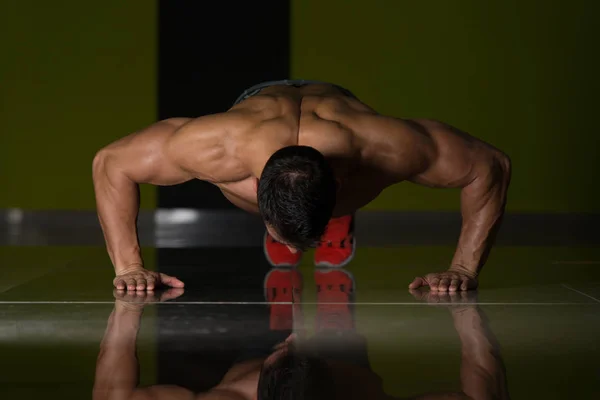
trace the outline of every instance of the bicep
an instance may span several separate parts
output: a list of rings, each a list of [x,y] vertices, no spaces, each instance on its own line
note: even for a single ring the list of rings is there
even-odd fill
[[[181,168],[172,158],[167,150],[169,140],[179,127],[185,123],[186,119],[175,119],[158,122],[140,131],[125,137],[109,145],[98,153],[104,160],[106,167],[107,174],[111,175],[113,179],[126,178],[137,183],[148,183],[158,185],[172,185],[184,182],[193,178],[189,173]]]
[[[421,180],[421,175],[428,170],[437,157],[436,150],[431,138],[423,127],[411,121],[375,114],[365,113],[353,117],[354,126],[367,144],[368,160],[374,160],[379,170],[395,182]]]

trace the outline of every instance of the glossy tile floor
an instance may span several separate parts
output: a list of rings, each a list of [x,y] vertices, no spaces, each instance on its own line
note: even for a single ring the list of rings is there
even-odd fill
[[[114,295],[111,286],[113,273],[103,247],[0,247],[0,399],[91,399],[92,388],[104,385],[128,363],[139,363],[140,387],[172,384],[198,393],[212,389],[235,362],[263,355],[295,331],[302,346],[322,357],[335,359],[339,398],[407,398],[433,393],[466,392],[474,398],[493,398],[504,393],[514,399],[600,399],[600,250],[592,247],[497,247],[482,274],[480,291],[464,296],[433,296],[427,292],[409,293],[407,286],[414,276],[440,269],[451,259],[452,246],[360,247],[353,262],[346,269],[334,271],[314,270],[309,252],[298,270],[270,270],[259,247],[175,249],[145,249],[146,266],[178,277],[186,282],[185,292],[158,292],[152,297]],[[96,363],[104,336],[119,356]]]

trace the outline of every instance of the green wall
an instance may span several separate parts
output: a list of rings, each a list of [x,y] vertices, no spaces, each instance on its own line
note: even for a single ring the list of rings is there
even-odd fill
[[[430,117],[450,123],[501,148],[512,157],[514,172],[508,207],[512,211],[600,212],[600,197],[592,187],[598,178],[598,163],[596,159],[600,142],[595,120],[600,64],[596,51],[600,28],[595,19],[600,7],[593,1],[517,1],[489,2],[477,0],[433,0],[419,1],[397,0],[292,0],[292,77],[327,80],[346,86],[381,113],[402,117]],[[368,207],[372,209],[408,209],[439,210],[458,209],[459,202],[458,191],[421,188],[407,183],[389,189]]]
[[[13,207],[36,209],[91,209],[95,207],[91,174],[91,162],[96,150],[108,143],[153,122],[156,117],[156,2],[151,0],[107,0],[97,3],[70,0],[29,2],[25,1],[0,0],[0,47],[2,51],[0,66],[0,208]],[[144,186],[142,197],[144,206],[151,207],[155,204],[154,188]]]
[[[593,20],[600,6],[591,0],[549,2],[535,1],[482,2],[477,0],[443,1],[374,0],[367,3],[357,0],[292,0],[292,76],[326,80],[346,86],[382,113],[404,117],[430,117],[447,121],[505,150],[513,159],[514,173],[508,208],[513,211],[600,211],[600,196],[593,187],[598,177],[596,158],[600,144],[594,120],[596,93],[600,88],[595,38],[600,34],[600,27]],[[69,0],[57,2],[23,2],[0,0],[0,45],[3,51],[0,73],[0,207],[94,209],[90,162],[97,148],[156,120],[156,1],[146,0],[121,1],[107,0],[100,6]],[[389,189],[368,207],[372,209],[457,209],[459,202],[457,190],[431,190],[406,183]],[[144,207],[155,206],[154,187],[142,187]]]

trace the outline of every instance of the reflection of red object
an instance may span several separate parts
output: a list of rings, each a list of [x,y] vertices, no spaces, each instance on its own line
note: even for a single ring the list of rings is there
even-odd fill
[[[270,330],[289,330],[293,329],[295,318],[297,322],[301,322],[301,299],[303,286],[302,275],[295,269],[285,269],[273,268],[265,277],[264,283],[265,299],[270,303]]]
[[[278,242],[266,231],[263,241],[264,252],[267,259],[271,266],[276,267],[295,267],[299,265],[303,253],[300,251],[293,253],[289,250],[287,246]]]
[[[354,298],[355,286],[354,279],[350,273],[343,269],[324,269],[320,270],[315,270],[314,276],[317,289],[317,298],[318,302],[316,320],[316,327],[317,331],[328,329],[339,330],[349,330],[354,328],[354,319],[351,308]]]
[[[351,215],[331,219],[328,224],[324,235],[322,236],[321,241],[315,252],[315,265],[321,267],[341,267],[349,263],[353,258],[355,251],[355,242],[353,233],[354,229],[354,217]]]

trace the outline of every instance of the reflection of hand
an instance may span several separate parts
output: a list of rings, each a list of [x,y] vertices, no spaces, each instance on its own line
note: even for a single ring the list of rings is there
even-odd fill
[[[477,291],[446,292],[414,290],[408,290],[417,300],[426,302],[430,304],[441,304],[450,306],[469,305],[477,305],[478,295]]]
[[[147,292],[143,291],[131,292],[116,289],[112,292],[116,300],[115,305],[118,308],[129,310],[141,311],[146,304],[162,302],[175,299],[179,297],[184,293],[184,289],[180,288],[172,288],[162,292]]]
[[[479,399],[510,399],[506,378],[506,373],[500,353],[497,341],[489,327],[485,314],[478,306],[477,291],[448,292],[413,290],[409,291],[416,299],[434,305],[443,305],[450,312],[454,327],[459,337],[461,344],[461,389],[464,395],[460,398]],[[420,396],[420,399],[457,398],[452,395],[441,394]]]
[[[465,272],[460,270],[451,268],[447,271],[438,273],[431,273],[421,277],[416,277],[409,286],[409,289],[417,289],[424,286],[429,286],[432,291],[437,291],[444,292],[448,291],[452,292],[472,290],[478,288],[478,282],[476,277],[469,275]]]
[[[113,283],[114,287],[119,290],[140,291],[151,291],[158,287],[163,286],[179,288],[184,288],[184,283],[178,279],[165,274],[152,271],[150,271],[140,266],[136,266],[122,271],[114,278]]]

